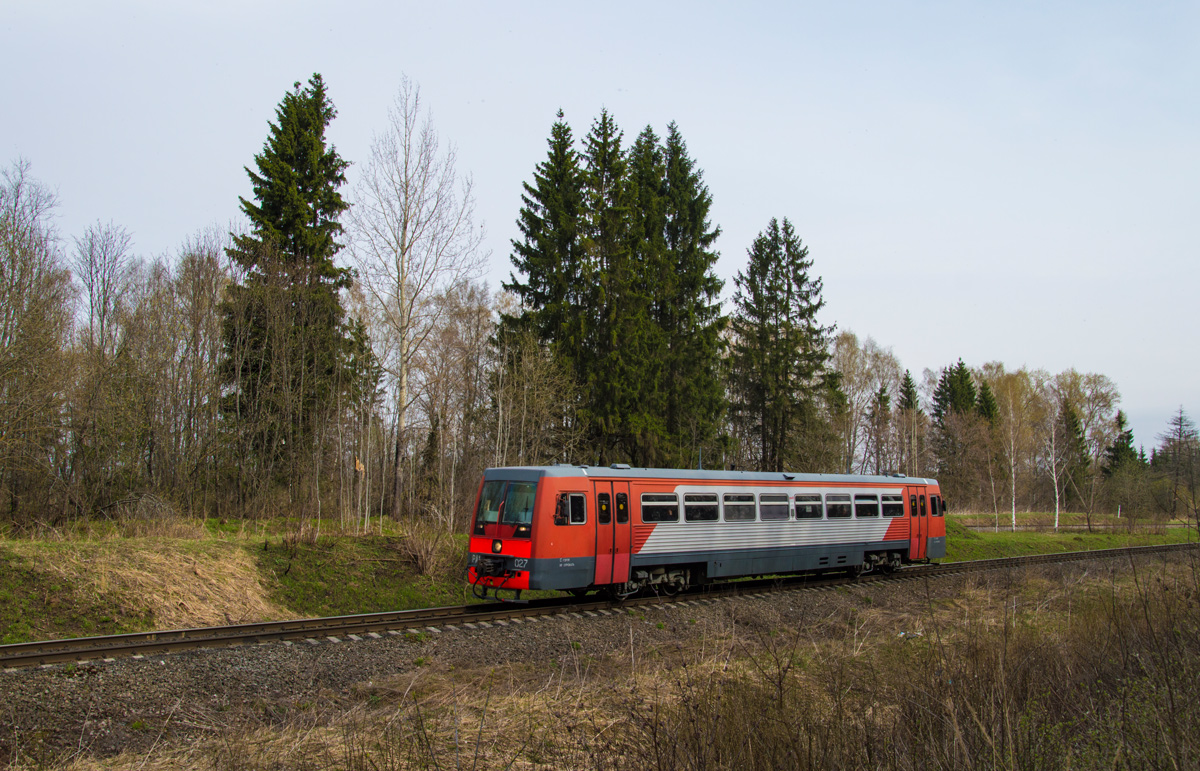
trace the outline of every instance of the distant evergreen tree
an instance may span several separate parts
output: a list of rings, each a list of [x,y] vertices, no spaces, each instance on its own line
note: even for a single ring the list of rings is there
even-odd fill
[[[987,425],[979,410],[979,391],[975,385],[970,371],[960,358],[956,365],[943,369],[933,395],[933,449],[937,459],[937,472],[945,497],[950,500],[967,501],[973,496],[975,470],[986,463],[988,439],[987,431],[979,427]]]
[[[905,370],[904,376],[901,382],[900,393],[899,409],[916,412],[920,410],[920,406],[919,397],[916,384],[909,370]]]
[[[976,411],[980,417],[984,419],[990,427],[994,428],[999,414],[998,406],[992,390],[986,381],[981,381],[977,394],[976,407]]]
[[[961,359],[955,366],[943,370],[933,395],[933,419],[937,426],[944,427],[947,416],[952,413],[966,414],[977,408],[978,393],[970,372]]]
[[[1090,463],[1087,443],[1077,409],[1070,402],[1064,400],[1060,413],[1060,429],[1065,442],[1063,453],[1063,475],[1068,507],[1073,502],[1081,507],[1085,504],[1082,492],[1087,483]]]
[[[748,266],[736,276],[735,311],[732,321],[734,336],[731,354],[732,379],[730,387],[738,420],[747,425],[756,438],[759,470],[781,471],[801,453],[805,436],[797,428],[807,425],[812,431],[823,388],[837,392],[837,384],[824,378],[831,328],[819,325],[815,316],[823,306],[821,278],[810,276],[812,261],[789,221],[772,219],[750,248]]]
[[[230,287],[223,309],[224,356],[221,369],[229,394],[223,407],[247,439],[242,449],[278,474],[293,474],[297,460],[308,459],[320,419],[330,408],[334,394],[346,381],[342,369],[347,359],[347,334],[340,292],[350,284],[350,273],[332,262],[341,245],[335,239],[343,230],[337,218],[349,207],[338,191],[348,165],[326,141],[324,132],[336,113],[320,74],[315,74],[303,89],[298,81],[279,105],[262,153],[255,157],[256,172],[248,169],[254,200],[239,199],[251,226],[249,234],[235,235],[228,255],[245,270],[245,282]]]
[[[1128,428],[1127,419],[1123,411],[1118,410],[1115,419],[1117,435],[1112,445],[1106,448],[1104,458],[1104,474],[1109,477],[1123,469],[1144,465],[1144,460],[1135,448],[1132,430]]]
[[[920,471],[926,433],[926,417],[921,408],[916,384],[910,371],[906,370],[900,384],[898,411],[898,426],[901,436],[901,447],[900,468],[906,474],[917,475]]]
[[[872,461],[873,473],[879,474],[884,472],[887,459],[887,450],[889,442],[888,430],[891,424],[891,398],[886,385],[881,385],[873,396],[868,408],[867,417],[867,423],[869,427],[867,455]]]

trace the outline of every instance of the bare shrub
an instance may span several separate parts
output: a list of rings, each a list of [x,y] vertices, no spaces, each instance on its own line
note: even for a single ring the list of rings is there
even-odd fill
[[[205,537],[207,532],[202,520],[185,517],[174,504],[167,500],[151,493],[146,493],[115,502],[110,508],[117,524],[117,534],[123,537],[142,537],[199,539]]]
[[[465,565],[465,553],[460,556],[461,549],[457,548],[452,536],[443,529],[432,524],[418,522],[408,527],[406,531],[395,543],[395,547],[405,561],[409,563],[417,574],[423,576],[437,576],[457,561]]]

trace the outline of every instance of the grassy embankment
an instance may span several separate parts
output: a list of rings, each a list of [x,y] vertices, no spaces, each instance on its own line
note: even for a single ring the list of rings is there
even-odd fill
[[[327,525],[321,538],[298,540],[289,537],[284,522],[249,529],[213,522],[176,526],[164,535],[124,535],[119,527],[49,535],[41,538],[0,538],[0,643],[304,617],[361,613],[462,603],[469,600],[461,568],[465,561],[466,536],[434,536],[388,528],[383,535],[360,536],[341,534]]]
[[[112,526],[43,534],[41,538],[0,538],[0,643],[301,617],[348,614],[453,604],[471,600],[461,573],[466,551],[466,536],[434,538],[427,531],[410,532],[388,525],[382,535],[360,536],[341,534],[333,524],[325,524],[321,538],[301,542],[289,537],[288,523],[276,522],[249,527],[214,522],[182,522],[160,530]],[[1186,528],[1170,528],[1156,535],[1145,531],[975,533],[963,527],[970,514],[948,518],[948,557],[949,561],[1187,541],[1196,534]]]

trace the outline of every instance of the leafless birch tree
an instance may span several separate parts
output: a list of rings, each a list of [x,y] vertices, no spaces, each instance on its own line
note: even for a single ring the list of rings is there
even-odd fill
[[[393,511],[397,511],[408,408],[413,403],[409,381],[413,360],[437,325],[444,305],[430,299],[477,277],[486,257],[481,251],[483,229],[475,224],[471,177],[458,175],[455,147],[442,148],[428,112],[423,113],[419,87],[405,77],[388,114],[388,126],[376,136],[354,193],[350,218],[352,255],[367,296],[378,307],[391,339],[387,357],[380,356],[384,369],[393,381],[396,416],[395,452],[392,471]]]

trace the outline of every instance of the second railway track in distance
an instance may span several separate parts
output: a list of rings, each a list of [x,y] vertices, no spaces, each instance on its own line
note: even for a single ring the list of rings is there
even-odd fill
[[[507,621],[572,612],[609,613],[626,608],[657,604],[890,581],[921,579],[1041,564],[1088,560],[1126,558],[1164,553],[1195,550],[1200,544],[1177,544],[1026,556],[912,567],[890,574],[867,574],[858,577],[815,575],[755,579],[706,586],[673,596],[633,597],[618,603],[606,599],[578,601],[567,597],[532,601],[526,604],[493,603],[319,618],[263,622],[237,625],[31,642],[0,646],[0,670],[138,655],[152,655],[192,649],[258,644],[271,641],[317,639],[353,635],[402,634],[484,622]]]

